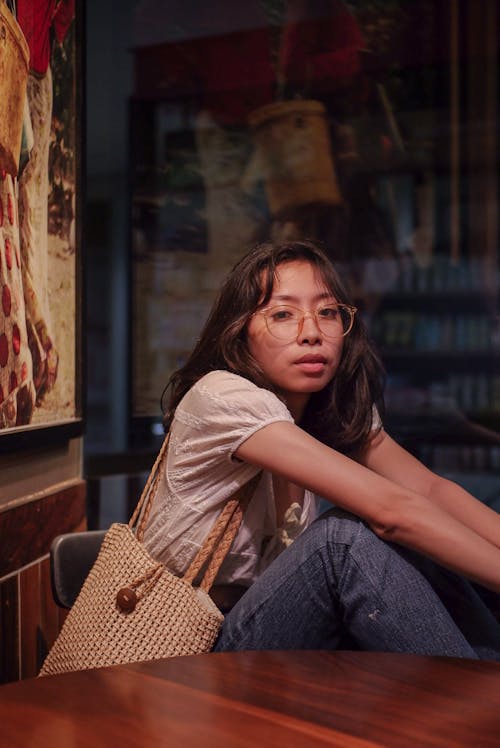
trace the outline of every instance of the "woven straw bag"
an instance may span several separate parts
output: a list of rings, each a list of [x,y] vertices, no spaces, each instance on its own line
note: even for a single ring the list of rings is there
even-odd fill
[[[240,526],[244,510],[254,490],[258,476],[244,486],[227,503],[201,548],[183,577],[175,576],[149,554],[142,543],[144,529],[166,455],[167,436],[129,524],[113,523],[105,536],[98,556],[66,618],[60,633],[43,664],[40,675],[46,675],[166,657],[204,653],[211,650],[224,618],[208,594],[218,571]],[[194,587],[193,582],[205,568],[199,587]]]

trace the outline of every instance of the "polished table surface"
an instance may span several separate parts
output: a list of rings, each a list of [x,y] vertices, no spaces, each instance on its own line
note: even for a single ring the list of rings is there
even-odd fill
[[[317,746],[341,746],[345,748],[366,748],[373,746],[422,748],[429,746],[480,748],[500,745],[500,664],[467,660],[362,652],[287,651],[223,653],[184,657],[27,680],[0,687],[0,745],[4,748],[67,748],[84,746],[113,748],[175,746],[279,748],[313,748]]]

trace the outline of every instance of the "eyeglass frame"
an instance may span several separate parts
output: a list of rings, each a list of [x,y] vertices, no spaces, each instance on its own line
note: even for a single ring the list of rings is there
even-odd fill
[[[273,306],[257,310],[251,315],[252,317],[258,314],[262,314],[264,316],[266,327],[269,333],[274,339],[286,342],[287,339],[278,337],[270,329],[266,312],[280,307],[292,309],[301,312],[302,316],[298,324],[296,335],[289,339],[290,341],[297,337],[301,334],[306,316],[309,314],[314,318],[317,329],[326,337],[331,340],[344,338],[351,332],[354,325],[355,315],[358,310],[357,307],[342,303],[336,303],[334,304],[326,304],[314,310],[307,310],[288,304],[277,304]],[[318,320],[318,312],[325,308],[334,307],[348,310],[350,317],[350,324],[347,330],[338,336],[328,336],[322,329]]]

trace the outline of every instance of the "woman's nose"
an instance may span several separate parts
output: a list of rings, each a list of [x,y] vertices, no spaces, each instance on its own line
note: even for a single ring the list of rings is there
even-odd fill
[[[305,313],[303,317],[299,328],[298,341],[304,343],[314,343],[322,340],[322,335],[316,317],[314,313]]]

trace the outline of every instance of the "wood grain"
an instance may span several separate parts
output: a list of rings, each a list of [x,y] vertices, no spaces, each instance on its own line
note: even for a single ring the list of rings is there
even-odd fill
[[[294,747],[339,746],[345,748],[392,747],[447,748],[500,746],[500,664],[477,661],[380,653],[311,651],[307,652],[247,652],[200,655],[28,680],[0,687],[0,720],[2,740],[12,748],[35,744],[38,748],[89,745],[98,748],[118,744],[123,748],[137,746],[237,746]]]
[[[0,683],[5,683],[20,678],[19,659],[18,655],[19,647],[18,581],[16,577],[11,577],[0,582]]]
[[[40,573],[40,564],[36,563],[24,569],[19,576],[20,602],[20,666],[21,678],[35,677],[38,672],[38,631],[41,612]]]
[[[73,485],[31,502],[3,510],[0,514],[0,579],[0,603],[1,607],[0,630],[0,682],[4,683],[21,678],[34,677],[38,672],[48,650],[57,636],[65,616],[55,605],[51,592],[48,554],[52,540],[59,533],[86,529],[85,500],[85,481],[80,481]]]
[[[0,578],[18,570],[22,567],[26,566],[49,552],[51,542],[56,535],[73,531],[85,522],[85,480],[80,482],[40,499],[8,509],[0,513]]]

